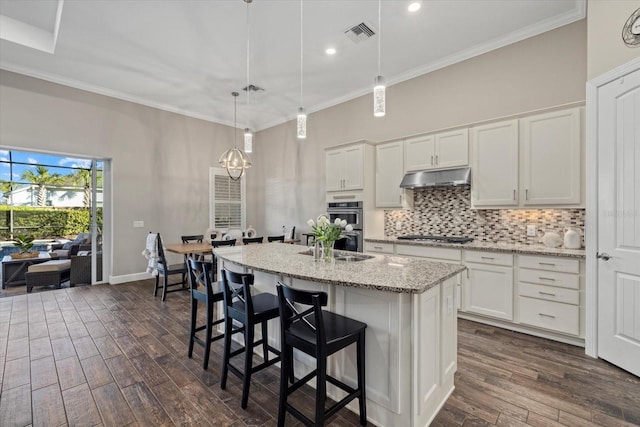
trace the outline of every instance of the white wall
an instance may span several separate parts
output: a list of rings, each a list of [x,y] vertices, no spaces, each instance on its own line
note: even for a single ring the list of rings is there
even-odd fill
[[[0,145],[25,150],[42,150],[69,155],[112,159],[113,181],[113,274],[117,276],[145,271],[146,263],[140,252],[144,249],[145,235],[150,231],[160,231],[167,242],[178,241],[182,234],[201,234],[208,228],[208,175],[210,166],[216,165],[220,155],[232,140],[232,128],[155,109],[51,83],[6,71],[0,71]],[[132,228],[133,220],[144,220],[145,228]]]
[[[325,209],[324,148],[346,142],[364,139],[377,142],[401,137],[584,100],[586,76],[586,19],[387,88],[387,115],[379,120],[373,117],[371,94],[309,115],[306,141],[300,143],[295,137],[294,122],[289,122],[257,133],[254,144],[254,167],[248,174],[248,220],[256,229],[274,233],[283,224],[298,225],[298,231],[307,230],[306,219],[315,217]]]
[[[640,56],[640,47],[633,48],[626,46],[621,37],[623,25],[634,11],[640,7],[640,2],[636,0],[589,0],[587,17],[588,23],[588,79],[594,78],[614,68]]]

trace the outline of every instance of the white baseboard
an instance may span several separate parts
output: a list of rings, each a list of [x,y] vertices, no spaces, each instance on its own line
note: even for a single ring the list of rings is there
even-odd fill
[[[137,273],[117,276],[109,276],[109,283],[113,285],[125,283],[134,281],[145,280],[150,279],[156,277],[151,274],[146,272]]]

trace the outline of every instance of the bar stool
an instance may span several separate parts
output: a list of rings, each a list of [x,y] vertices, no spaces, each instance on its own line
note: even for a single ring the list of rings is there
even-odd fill
[[[236,244],[236,239],[231,239],[229,240],[223,240],[217,241],[213,240],[211,241],[212,249],[213,249],[226,246],[235,246]],[[212,275],[212,281],[216,281],[217,271],[218,270],[217,265],[217,258],[214,254],[212,257],[213,262]]]
[[[212,263],[208,261],[203,261],[192,258],[188,258],[188,265],[191,301],[190,314],[190,337],[188,351],[188,357],[192,358],[194,343],[200,344],[204,349],[203,369],[207,370],[210,353],[211,343],[220,339],[224,338],[224,333],[213,336],[213,327],[224,322],[224,318],[214,320],[214,303],[223,301],[224,295],[222,286],[219,282],[212,283]],[[196,325],[198,306],[199,301],[205,304],[205,324],[200,326]],[[205,330],[205,338],[199,338],[196,333]],[[243,328],[235,328],[232,333],[240,332]]]
[[[243,381],[241,407],[246,410],[250,385],[251,375],[280,361],[280,351],[268,345],[268,334],[267,321],[279,317],[278,296],[266,293],[261,293],[251,296],[251,287],[254,282],[254,275],[237,273],[223,269],[221,271],[224,296],[225,318],[225,333],[223,366],[220,387],[225,390],[228,372],[229,370]],[[244,347],[231,352],[231,342],[232,326],[234,320],[241,323],[244,328]],[[256,366],[252,366],[253,362],[253,348],[262,344],[264,362]],[[245,358],[244,373],[230,363],[230,358],[243,353]],[[254,342],[254,326],[261,323],[262,335],[260,340]],[[274,359],[269,359],[269,351],[277,355]]]
[[[355,398],[359,398],[360,425],[366,425],[365,365],[365,336],[366,324],[322,309],[327,303],[327,292],[312,292],[293,289],[278,282],[277,287],[280,313],[282,354],[278,419],[278,427],[284,426],[285,415],[287,411],[306,425],[323,426],[326,420],[337,412]],[[348,346],[356,342],[357,362],[357,388],[353,388],[327,374],[327,357]],[[317,377],[314,421],[308,418],[287,402],[287,397],[314,377]],[[293,376],[293,347],[316,359],[316,369],[288,387],[287,380]],[[325,411],[327,381],[345,391],[347,396]],[[311,307],[301,312],[294,304]]]
[[[285,238],[284,234],[279,236],[267,236],[268,243],[269,242],[284,242]]]

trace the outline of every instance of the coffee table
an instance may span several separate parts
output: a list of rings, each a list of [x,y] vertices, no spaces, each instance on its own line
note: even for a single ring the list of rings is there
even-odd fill
[[[14,259],[9,255],[2,258],[2,289],[4,289],[8,286],[21,285],[26,285],[25,275],[30,265],[42,263],[51,260],[51,258],[48,252],[40,252],[38,257],[21,259]]]

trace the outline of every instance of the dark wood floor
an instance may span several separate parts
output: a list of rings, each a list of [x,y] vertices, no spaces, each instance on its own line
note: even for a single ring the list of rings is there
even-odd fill
[[[172,293],[164,304],[151,296],[151,280],[115,286],[88,286],[45,291],[0,299],[0,426],[117,425],[209,425],[216,426],[275,425],[278,390],[278,368],[272,367],[254,376],[248,410],[240,409],[240,380],[230,375],[226,392],[218,388],[221,346],[216,342],[208,372],[201,369],[201,350],[197,347],[193,360],[186,357],[188,314],[188,293]],[[535,426],[609,426],[640,425],[640,380],[604,362],[585,357],[582,349],[466,321],[459,321],[459,359],[455,391],[433,424],[440,426],[464,425]],[[353,413],[343,410],[330,421],[330,426],[354,426],[359,421]],[[295,400],[310,409],[309,389],[303,389]],[[298,425],[291,418],[286,425]]]

